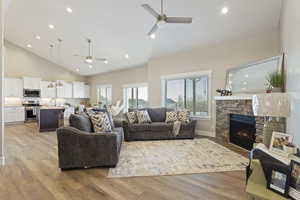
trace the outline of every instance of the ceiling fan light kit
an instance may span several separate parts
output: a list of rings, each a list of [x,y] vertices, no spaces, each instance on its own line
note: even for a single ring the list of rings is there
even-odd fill
[[[88,55],[86,56],[77,55],[77,54],[73,56],[79,57],[83,57],[84,58],[84,62],[88,64],[92,64],[95,60],[98,61],[100,61],[104,63],[104,64],[108,64],[108,60],[105,58],[94,58],[91,54],[91,43],[92,43],[91,39],[87,39],[88,45]]]
[[[193,19],[190,17],[168,17],[164,12],[164,4],[163,0],[161,0],[161,14],[160,14],[154,10],[151,6],[147,4],[143,4],[142,7],[153,16],[156,18],[156,22],[155,24],[147,35],[151,38],[153,39],[156,37],[155,33],[156,33],[158,29],[163,27],[167,24],[173,23],[176,24],[188,24],[192,23]]]

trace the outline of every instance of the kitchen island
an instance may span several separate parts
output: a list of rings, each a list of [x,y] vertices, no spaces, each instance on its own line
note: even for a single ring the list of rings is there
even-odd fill
[[[60,127],[64,126],[64,113],[65,109],[64,107],[48,106],[42,106],[38,108],[37,115],[38,127],[40,132],[46,132],[55,131]]]

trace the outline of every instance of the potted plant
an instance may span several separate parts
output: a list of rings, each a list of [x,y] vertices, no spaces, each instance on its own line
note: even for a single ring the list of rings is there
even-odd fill
[[[267,90],[272,90],[272,92],[282,92],[282,90],[284,83],[284,78],[283,74],[278,72],[275,72],[270,74],[267,80],[268,81],[269,89]]]

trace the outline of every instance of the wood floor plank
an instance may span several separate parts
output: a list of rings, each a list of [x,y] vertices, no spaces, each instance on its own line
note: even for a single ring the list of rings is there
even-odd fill
[[[5,127],[5,145],[6,165],[0,168],[0,199],[9,200],[33,200],[37,199],[50,200],[132,200],[219,200],[243,200],[248,198],[245,192],[245,172],[241,171],[214,173],[167,176],[143,177],[121,178],[107,178],[108,169],[104,168],[83,169],[79,170],[62,171],[58,168],[57,149],[57,140],[55,132],[43,133],[39,133],[36,124],[30,123],[25,124],[11,125]],[[247,152],[228,144],[213,140],[244,156],[247,156]]]

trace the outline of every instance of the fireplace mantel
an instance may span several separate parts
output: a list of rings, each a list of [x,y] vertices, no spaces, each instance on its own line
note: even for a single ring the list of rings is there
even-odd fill
[[[245,95],[241,95],[227,96],[216,96],[213,98],[217,101],[228,100],[252,100],[252,99],[254,95],[252,94],[243,94]]]

